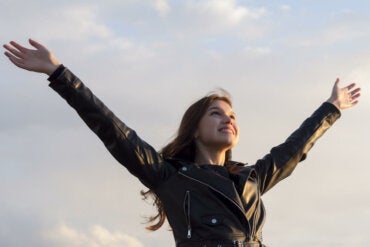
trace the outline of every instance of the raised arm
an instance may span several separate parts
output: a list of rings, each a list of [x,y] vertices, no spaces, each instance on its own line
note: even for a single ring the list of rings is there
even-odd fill
[[[333,124],[341,115],[340,110],[349,108],[354,106],[357,104],[361,89],[356,87],[354,83],[342,88],[339,87],[339,79],[337,79],[332,90],[330,98],[324,103],[308,118],[302,123],[300,127],[289,136],[285,142],[271,149],[270,153],[263,158],[257,161],[254,166],[257,172],[259,180],[259,187],[262,194],[267,191],[280,181],[290,175],[298,163],[306,158],[307,153],[311,148],[319,137],[321,137]]]
[[[130,128],[114,115],[73,73],[63,66],[47,48],[33,40],[29,40],[30,44],[37,49],[35,50],[28,49],[13,41],[3,47],[8,51],[4,54],[10,59],[10,61],[20,68],[49,75],[50,86],[67,101],[69,105],[73,107],[88,126],[103,142],[111,154],[134,175],[140,179],[143,184],[150,188],[154,188],[164,180],[168,174],[170,167],[164,165],[164,161],[155,149],[139,138],[135,131]]]

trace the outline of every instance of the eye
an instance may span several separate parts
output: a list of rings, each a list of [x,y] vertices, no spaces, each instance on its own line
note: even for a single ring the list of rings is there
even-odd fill
[[[217,111],[213,111],[209,114],[212,116],[213,115],[219,115],[221,114]]]
[[[230,118],[234,120],[236,119],[236,117],[233,113],[231,116],[230,114]]]

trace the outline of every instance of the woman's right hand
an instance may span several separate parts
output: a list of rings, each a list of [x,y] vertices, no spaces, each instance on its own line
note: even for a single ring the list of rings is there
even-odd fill
[[[29,38],[29,43],[37,50],[29,49],[21,45],[14,41],[11,41],[10,43],[3,46],[7,51],[4,53],[10,60],[16,66],[26,70],[42,73],[44,73],[50,76],[61,64],[53,54],[45,47],[39,43]]]

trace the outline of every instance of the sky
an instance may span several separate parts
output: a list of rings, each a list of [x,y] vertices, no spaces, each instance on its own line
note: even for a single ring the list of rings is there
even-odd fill
[[[30,1],[2,0],[0,4],[0,39],[3,44],[13,40],[28,46],[27,39],[32,38],[47,46],[61,62],[75,73],[122,120],[155,148],[159,149],[171,140],[187,107],[197,99],[219,88],[227,89],[232,96],[241,134],[239,144],[233,151],[233,159],[252,164],[286,139],[320,104],[328,99],[335,79],[339,76],[342,87],[355,81],[362,89],[362,97],[356,107],[342,111],[342,116],[313,147],[305,161],[300,164],[290,177],[280,183],[263,197],[268,216],[262,233],[266,246],[368,246],[370,242],[370,154],[369,150],[370,100],[368,95],[370,78],[370,3],[366,1],[327,1],[159,0],[89,0],[59,1],[37,0]],[[48,85],[47,76],[22,70],[11,64],[5,56],[0,56],[0,246],[13,247],[119,247],[144,247],[175,246],[168,224],[155,232],[145,230],[145,217],[156,212],[150,203],[142,201],[140,193],[145,187],[122,166],[113,159],[100,141],[85,125],[76,114]]]

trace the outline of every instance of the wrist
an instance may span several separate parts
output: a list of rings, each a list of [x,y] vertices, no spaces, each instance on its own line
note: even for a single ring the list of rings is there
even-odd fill
[[[333,105],[339,110],[341,109],[340,106],[339,102],[337,100],[330,98],[325,102],[331,103]]]
[[[56,64],[52,64],[48,66],[44,72],[46,74],[49,76],[55,72],[61,64],[62,63],[54,63]]]

